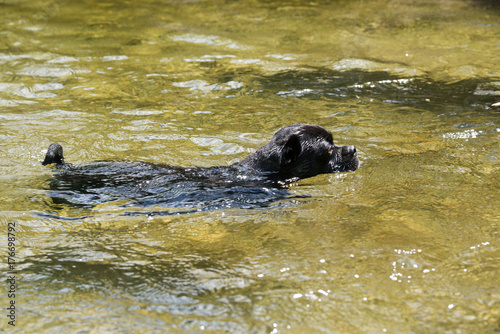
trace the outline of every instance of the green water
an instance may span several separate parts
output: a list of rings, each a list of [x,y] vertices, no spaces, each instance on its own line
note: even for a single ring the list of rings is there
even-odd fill
[[[333,1],[329,2],[81,1],[0,1],[0,205],[2,269],[0,330],[18,333],[412,333],[488,333],[500,331],[499,255],[500,108],[491,106],[500,100],[500,7],[492,1]],[[39,164],[49,143],[62,142],[67,161],[78,164],[102,159],[137,160],[183,166],[225,165],[238,161],[268,141],[278,128],[298,122],[318,124],[332,131],[336,144],[356,145],[362,164],[356,172],[325,175],[303,180],[290,187],[291,198],[267,208],[225,210],[166,217],[129,217],[119,202],[84,208],[54,203],[47,194],[52,170]],[[15,222],[16,327],[9,325],[6,308],[9,304],[8,225]]]

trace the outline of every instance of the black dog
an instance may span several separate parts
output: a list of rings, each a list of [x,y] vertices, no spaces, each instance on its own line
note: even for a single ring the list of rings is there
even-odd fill
[[[302,179],[324,173],[328,173],[348,171],[353,171],[358,168],[359,162],[356,151],[355,146],[335,146],[333,142],[333,138],[330,132],[319,126],[315,125],[308,125],[296,124],[281,129],[276,133],[270,142],[237,164],[249,167],[258,171],[269,173],[272,176],[281,181]]]
[[[241,207],[264,206],[277,199],[285,197],[280,185],[324,173],[355,171],[359,165],[359,160],[354,146],[335,146],[331,133],[317,125],[296,124],[278,130],[271,141],[241,161],[227,167],[193,168],[185,168],[141,162],[95,162],[87,165],[75,167],[64,162],[62,145],[54,143],[49,146],[43,165],[55,163],[61,171],[51,183],[51,196],[73,204],[90,205],[121,199],[130,199],[133,205],[150,206],[164,205],[178,207]],[[225,202],[221,199],[230,197],[234,200]],[[268,196],[270,192],[275,192],[274,196]]]

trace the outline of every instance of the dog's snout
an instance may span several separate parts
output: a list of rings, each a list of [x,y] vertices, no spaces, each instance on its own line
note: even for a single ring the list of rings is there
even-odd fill
[[[351,145],[348,145],[344,147],[344,150],[346,154],[354,155],[356,153],[356,149],[355,146]]]

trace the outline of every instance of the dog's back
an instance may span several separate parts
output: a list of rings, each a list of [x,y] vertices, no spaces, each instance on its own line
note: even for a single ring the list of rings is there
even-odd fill
[[[48,193],[54,203],[88,207],[109,202],[116,202],[125,207],[150,207],[165,208],[161,211],[149,212],[147,214],[168,214],[234,208],[246,208],[266,206],[273,202],[288,196],[287,190],[276,186],[274,182],[258,174],[242,174],[241,169],[229,166],[204,168],[200,167],[186,168],[140,162],[108,161],[99,161],[80,166],[64,165],[49,182],[50,189]]]

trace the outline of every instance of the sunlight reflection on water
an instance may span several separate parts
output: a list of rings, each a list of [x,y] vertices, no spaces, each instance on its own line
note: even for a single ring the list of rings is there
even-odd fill
[[[498,330],[499,191],[498,109],[492,106],[500,100],[498,78],[498,11],[491,1],[437,1],[416,6],[408,2],[257,3],[251,8],[244,2],[110,2],[94,6],[86,2],[36,1],[3,5],[0,63],[0,172],[4,185],[0,191],[2,227],[15,220],[19,225],[18,261],[24,291],[16,302],[31,317],[20,317],[20,333],[64,331],[211,332],[251,333],[278,332],[493,332]],[[141,195],[104,203],[91,192],[74,199],[74,189],[67,189],[65,202],[49,197],[50,182],[57,173],[39,165],[50,142],[62,142],[67,161],[79,166],[98,160],[144,161],[186,167],[228,166],[265,144],[280,127],[298,122],[320,124],[332,132],[336,145],[356,145],[362,164],[356,172],[316,176],[289,185],[284,189],[263,187],[254,202],[235,191],[208,207],[184,200],[178,207],[169,207],[169,197],[161,204],[141,207],[133,202],[149,200]],[[183,182],[171,193],[183,199],[189,184]],[[148,190],[148,179],[139,185]]]

